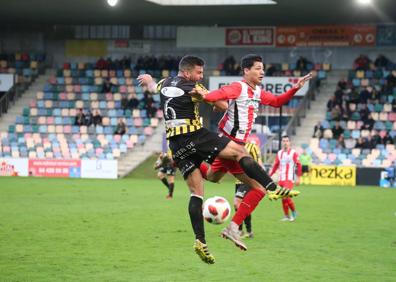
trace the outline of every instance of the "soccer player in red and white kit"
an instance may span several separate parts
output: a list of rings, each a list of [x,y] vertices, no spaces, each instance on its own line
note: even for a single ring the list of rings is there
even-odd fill
[[[198,90],[193,91],[199,94],[207,102],[228,101],[228,107],[223,117],[219,123],[219,130],[220,134],[228,137],[243,146],[249,136],[256,117],[259,105],[267,105],[275,107],[279,107],[289,102],[295,94],[306,82],[312,78],[312,74],[309,74],[299,79],[297,83],[285,93],[277,96],[260,88],[261,82],[264,76],[264,68],[261,56],[253,54],[249,54],[242,58],[241,65],[243,72],[243,80],[226,85],[219,89],[208,93]],[[223,237],[231,240],[238,246],[243,246],[242,250],[247,248],[241,241],[237,233],[238,227],[244,220],[248,216],[252,213],[258,204],[265,195],[266,190],[245,174],[237,162],[216,158],[209,169],[204,163],[200,168],[201,172],[205,178],[213,182],[217,182],[228,172],[232,174],[237,178],[252,188],[246,195],[231,222],[221,233]],[[269,198],[277,199],[279,195],[269,194]]]
[[[300,162],[298,153],[293,149],[291,148],[291,144],[289,136],[282,136],[282,149],[277,153],[275,161],[269,176],[272,176],[279,169],[278,185],[284,188],[292,190],[294,185],[299,185],[300,181],[300,177],[302,173],[302,167]],[[284,213],[284,217],[281,221],[294,221],[297,215],[295,205],[291,198],[282,198],[282,204]],[[291,211],[291,216],[289,213],[289,208]]]

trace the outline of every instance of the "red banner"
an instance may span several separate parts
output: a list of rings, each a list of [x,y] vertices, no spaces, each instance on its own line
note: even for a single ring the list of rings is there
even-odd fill
[[[354,26],[317,26],[295,27],[276,27],[276,47],[291,47],[300,46],[304,47],[315,46],[375,46],[376,38],[376,27],[369,25],[358,25]]]
[[[226,28],[226,36],[225,41],[226,46],[274,46],[274,27],[259,27],[257,28]]]
[[[33,176],[54,177],[81,177],[81,160],[53,160],[29,159],[29,175]]]

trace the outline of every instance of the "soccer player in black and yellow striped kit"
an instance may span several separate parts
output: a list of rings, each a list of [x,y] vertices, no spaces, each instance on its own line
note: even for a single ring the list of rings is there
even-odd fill
[[[238,180],[236,180],[235,184],[235,188],[234,207],[236,211],[239,207],[242,201],[246,194],[250,189],[251,188],[247,185]],[[247,151],[258,164],[262,166],[261,151],[259,147],[254,143],[247,143],[246,142],[245,147]],[[246,228],[246,232],[244,235],[243,230],[243,224],[240,225],[239,228],[241,235],[242,238],[253,238],[253,234],[251,222],[251,215],[250,215],[245,218],[244,223]]]

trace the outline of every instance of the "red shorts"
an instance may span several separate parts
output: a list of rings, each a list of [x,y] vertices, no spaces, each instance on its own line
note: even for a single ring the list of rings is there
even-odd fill
[[[214,172],[222,171],[222,172],[226,173],[228,172],[232,174],[244,174],[244,172],[237,161],[224,159],[218,158],[216,158],[211,165],[211,170]]]
[[[292,181],[288,180],[283,180],[285,181],[279,181],[278,184],[280,186],[287,189],[291,189],[289,190],[293,189],[294,183]]]

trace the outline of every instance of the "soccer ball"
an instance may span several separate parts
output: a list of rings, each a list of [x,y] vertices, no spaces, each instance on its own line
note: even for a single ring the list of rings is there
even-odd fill
[[[229,217],[231,210],[229,202],[224,198],[219,196],[213,196],[215,197],[208,198],[205,202],[203,208],[203,216],[207,222],[214,224],[220,224],[225,222]]]

